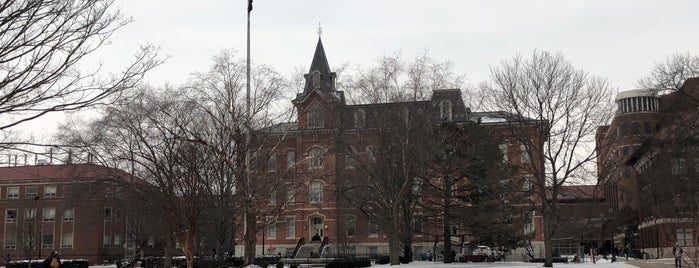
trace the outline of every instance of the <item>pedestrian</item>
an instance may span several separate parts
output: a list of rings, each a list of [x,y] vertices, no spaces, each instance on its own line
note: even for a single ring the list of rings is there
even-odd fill
[[[675,267],[677,268],[681,268],[681,266],[683,250],[679,243],[676,243],[672,250],[673,255],[675,260]]]
[[[11,261],[11,258],[9,253],[6,253],[6,256],[4,258],[4,262],[6,267],[8,266]]]
[[[42,266],[42,268],[59,268],[61,263],[60,258],[60,251],[54,251],[43,261]]]

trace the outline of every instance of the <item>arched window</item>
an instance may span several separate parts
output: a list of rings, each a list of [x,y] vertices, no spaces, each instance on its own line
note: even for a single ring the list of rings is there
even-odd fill
[[[307,122],[308,128],[320,128],[324,127],[324,109],[319,105],[315,104],[308,110],[307,115]]]
[[[295,151],[291,150],[289,150],[286,155],[286,166],[287,170],[293,169],[296,163],[296,158]]]
[[[361,128],[365,127],[365,114],[364,110],[358,110],[354,112],[354,124],[355,128]]]
[[[451,101],[445,100],[441,102],[440,103],[440,118],[445,121],[452,121],[452,105]]]
[[[312,182],[309,187],[309,202],[312,203],[321,203],[323,200],[323,183],[319,182]]]
[[[313,88],[320,88],[321,84],[320,77],[320,72],[316,70],[314,70],[312,74],[312,82]]]
[[[308,153],[309,157],[309,169],[322,169],[323,165],[323,150],[319,147],[314,147],[310,149]]]
[[[640,133],[640,129],[641,127],[639,122],[634,121],[634,122],[631,123],[631,131],[632,135],[639,135]]]
[[[355,234],[356,217],[353,215],[346,215],[346,236],[349,237],[353,237]]]

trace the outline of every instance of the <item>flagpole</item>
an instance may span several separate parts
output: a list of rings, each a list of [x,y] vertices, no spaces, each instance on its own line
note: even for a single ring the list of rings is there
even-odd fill
[[[250,13],[252,10],[252,4],[253,0],[248,0],[247,19],[247,47],[246,70],[246,97],[245,126],[245,177],[246,189],[244,194],[246,199],[244,203],[244,236],[246,248],[244,248],[247,250],[248,235],[254,235],[248,233],[248,203],[250,192],[250,150],[251,132],[250,123],[251,119],[250,86],[250,17]],[[245,256],[249,256],[249,252],[245,252]],[[248,262],[247,258],[243,258]]]

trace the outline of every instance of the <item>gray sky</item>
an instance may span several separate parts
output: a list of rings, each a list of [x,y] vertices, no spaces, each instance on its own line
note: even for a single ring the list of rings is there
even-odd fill
[[[487,79],[490,66],[520,53],[527,56],[535,49],[560,52],[576,66],[593,74],[606,77],[620,90],[632,89],[637,79],[647,74],[654,63],[675,52],[699,53],[699,0],[640,1],[636,0],[515,1],[495,0],[484,1],[346,0],[321,1],[317,0],[255,0],[251,15],[252,57],[255,62],[271,65],[284,75],[290,75],[295,67],[308,67],[317,39],[318,22],[322,24],[322,37],[331,67],[345,63],[367,66],[384,54],[400,52],[409,59],[426,48],[435,59],[453,61],[457,72],[465,75],[469,83],[476,84]],[[116,5],[135,20],[113,36],[111,44],[96,53],[107,63],[119,63],[134,52],[139,44],[149,43],[161,46],[163,53],[171,57],[167,62],[149,75],[146,80],[156,85],[169,81],[174,84],[183,83],[191,72],[206,70],[210,65],[212,56],[225,49],[234,49],[240,57],[245,57],[246,19],[247,0],[226,1],[222,0],[117,0]]]
[[[254,0],[254,9],[251,14],[252,26],[252,57],[255,63],[272,65],[283,75],[290,76],[296,67],[309,68],[318,35],[318,23],[322,23],[322,37],[331,68],[344,64],[370,66],[382,55],[400,52],[408,59],[427,49],[433,58],[453,61],[456,72],[465,75],[468,83],[474,85],[488,79],[489,67],[520,53],[527,56],[535,49],[560,52],[576,66],[596,75],[607,77],[618,90],[632,89],[636,80],[647,74],[654,63],[677,51],[699,55],[699,0],[646,1],[642,0],[548,0],[532,1],[498,0],[478,1],[456,0]],[[157,86],[167,82],[177,85],[185,82],[191,72],[208,70],[212,56],[226,49],[236,50],[239,57],[245,57],[247,0],[117,0],[115,4],[124,14],[133,18],[134,22],[122,28],[112,36],[110,44],[101,48],[92,56],[105,64],[107,70],[120,70],[142,44],[157,44],[170,59],[146,77],[147,82]],[[61,120],[59,115],[25,125],[38,135],[52,133],[50,125]]]

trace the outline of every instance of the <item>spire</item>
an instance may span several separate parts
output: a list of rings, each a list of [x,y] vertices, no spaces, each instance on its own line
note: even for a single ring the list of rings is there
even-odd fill
[[[312,62],[310,68],[309,73],[311,73],[315,70],[317,70],[322,74],[329,74],[330,70],[328,62],[323,46],[320,36],[319,36],[317,44]]]

